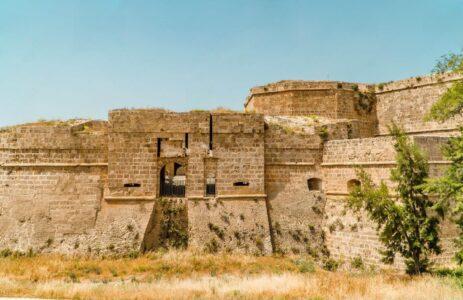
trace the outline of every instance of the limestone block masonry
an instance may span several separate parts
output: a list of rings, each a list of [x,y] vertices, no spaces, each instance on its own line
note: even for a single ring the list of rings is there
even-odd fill
[[[308,254],[347,260],[360,257],[368,264],[380,264],[379,243],[375,229],[365,216],[351,215],[344,206],[349,185],[356,178],[355,169],[361,165],[376,182],[384,181],[390,186],[389,173],[394,166],[394,150],[386,127],[393,122],[400,124],[429,155],[432,176],[439,176],[448,164],[442,157],[440,146],[451,136],[456,134],[461,116],[444,123],[424,122],[424,116],[431,106],[452,83],[463,79],[451,73],[373,85],[342,82],[312,81],[282,81],[251,89],[243,112],[221,111],[195,111],[179,113],[161,109],[120,109],[110,111],[108,121],[77,120],[36,122],[0,129],[0,248],[22,251],[73,253],[129,253],[133,251],[149,251],[164,247],[185,247],[201,251],[233,251],[263,254],[275,252]],[[442,224],[444,253],[434,260],[447,265],[453,253],[452,238],[459,233],[451,224]],[[399,257],[395,267],[404,267]]]

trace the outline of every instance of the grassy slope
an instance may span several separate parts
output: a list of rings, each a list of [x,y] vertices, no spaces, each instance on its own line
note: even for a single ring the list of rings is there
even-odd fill
[[[400,274],[363,272],[350,273],[346,272],[329,272],[316,268],[309,259],[285,257],[260,257],[232,254],[197,254],[186,252],[171,252],[146,255],[136,258],[102,258],[71,257],[43,255],[31,257],[9,257],[0,259],[0,296],[29,296],[55,298],[112,299],[138,299],[161,298],[167,299],[216,298],[263,298],[276,297],[280,298],[351,299],[463,299],[463,291],[452,279],[433,276],[424,276],[412,278]]]

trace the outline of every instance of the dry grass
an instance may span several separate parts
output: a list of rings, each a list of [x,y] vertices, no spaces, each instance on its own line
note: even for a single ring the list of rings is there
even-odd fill
[[[61,126],[68,127],[77,125],[90,121],[90,119],[80,119],[74,118],[76,119],[61,120],[55,119],[57,120],[50,120],[40,119],[36,121],[32,122],[14,125],[10,126],[0,127],[0,133],[3,132],[7,132],[12,130],[16,128],[25,127],[63,127]]]
[[[413,278],[393,273],[365,273],[329,272],[321,270],[314,270],[310,260],[298,258],[259,257],[231,254],[209,255],[184,252],[171,252],[164,254],[152,254],[133,259],[125,258],[94,258],[41,255],[34,257],[0,258],[0,296],[21,296],[55,298],[96,299],[171,299],[212,298],[280,298],[345,299],[463,299],[463,291],[451,279],[431,276],[424,276]]]

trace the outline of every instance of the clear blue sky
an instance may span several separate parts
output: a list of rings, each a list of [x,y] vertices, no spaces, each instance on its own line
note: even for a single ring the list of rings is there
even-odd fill
[[[450,51],[457,51],[463,47],[463,0],[323,0],[315,1],[277,0],[144,1],[138,0],[55,0],[0,0],[0,126],[47,118],[67,119],[73,117],[106,118],[108,109],[127,107],[163,107],[179,111],[212,108],[219,106],[241,109],[249,87],[283,79],[334,80],[369,82],[387,81],[428,73],[439,56]]]

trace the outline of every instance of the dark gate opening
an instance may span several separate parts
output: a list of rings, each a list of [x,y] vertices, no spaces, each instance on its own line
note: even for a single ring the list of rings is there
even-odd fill
[[[163,166],[160,172],[160,196],[175,197],[185,197],[185,190],[186,178],[183,166],[177,163],[174,163],[173,166],[168,166],[170,165]]]

